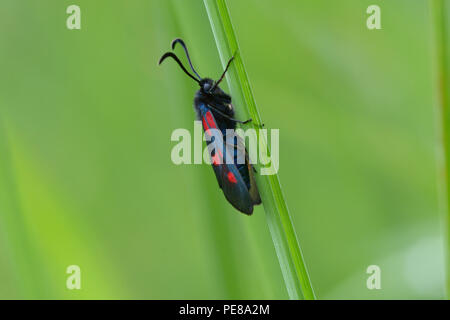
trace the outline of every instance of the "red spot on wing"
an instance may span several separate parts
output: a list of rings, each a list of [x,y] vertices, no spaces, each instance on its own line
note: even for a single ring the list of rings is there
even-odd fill
[[[235,176],[232,172],[228,172],[228,173],[227,177],[230,182],[234,184],[237,183],[237,180]]]
[[[220,157],[216,154],[213,156],[212,157],[212,161],[213,165],[218,166],[221,162],[221,161]]]
[[[209,129],[207,125],[205,117],[202,117],[202,121],[204,130],[207,131]]]
[[[219,154],[218,157],[218,164],[224,163],[223,162],[223,156],[221,150],[217,150],[218,154]]]
[[[206,133],[209,134],[209,129],[217,129],[216,123],[214,118],[211,112],[209,111],[208,110],[202,118],[203,127]]]
[[[214,118],[210,111],[207,111],[206,114],[206,119],[209,126],[211,128],[217,129]]]
[[[212,129],[217,129],[217,127],[213,116],[211,112],[209,111],[208,110],[202,118],[202,122],[205,132],[205,134],[210,135],[211,135],[209,130]],[[223,156],[221,150],[215,150],[219,153],[212,156],[212,163],[216,166],[222,163]],[[235,179],[234,175],[233,174],[233,179]]]

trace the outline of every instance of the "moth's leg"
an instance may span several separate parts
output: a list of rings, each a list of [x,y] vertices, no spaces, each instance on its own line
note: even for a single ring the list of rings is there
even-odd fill
[[[227,115],[221,111],[216,108],[216,107],[209,103],[208,102],[208,107],[215,111],[224,117],[228,119],[237,123],[244,124],[246,124],[252,121],[252,119],[251,118],[245,121],[242,121],[231,117]]]
[[[219,79],[214,85],[212,89],[213,92],[214,90],[220,83],[223,79],[231,63],[234,59],[234,55],[233,57],[231,57],[227,64],[227,65],[223,73]]]

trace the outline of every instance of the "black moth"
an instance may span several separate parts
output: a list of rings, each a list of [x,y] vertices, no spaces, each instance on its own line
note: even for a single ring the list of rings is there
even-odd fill
[[[210,135],[210,140],[206,142],[211,151],[211,162],[218,182],[220,187],[223,191],[226,198],[236,209],[246,214],[251,215],[253,211],[253,206],[261,203],[260,196],[255,182],[253,166],[249,162],[248,154],[240,138],[235,136],[231,136],[231,143],[226,139],[227,135],[227,129],[236,129],[236,123],[246,124],[252,120],[241,121],[234,118],[234,111],[231,101],[231,96],[224,92],[219,86],[225,75],[234,57],[229,60],[225,70],[217,82],[209,78],[201,78],[194,68],[190,59],[187,47],[182,39],[174,39],[171,46],[173,51],[177,42],[182,46],[186,54],[191,69],[195,76],[188,72],[176,55],[172,52],[168,52],[163,55],[159,61],[160,65],[166,58],[170,57],[174,59],[186,74],[199,84],[200,88],[195,95],[194,104],[198,119],[202,121],[204,130],[206,136]],[[213,129],[220,130],[222,141],[217,141],[216,136],[211,137],[210,132]]]

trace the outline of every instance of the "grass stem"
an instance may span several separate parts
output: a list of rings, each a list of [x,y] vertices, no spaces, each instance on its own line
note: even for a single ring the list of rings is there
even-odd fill
[[[444,241],[444,251],[446,267],[446,292],[448,298],[450,293],[450,274],[449,251],[450,246],[449,229],[450,216],[449,209],[449,178],[448,174],[450,166],[449,144],[450,140],[450,133],[449,92],[450,88],[448,56],[447,40],[446,9],[444,0],[431,0],[431,6],[433,33],[434,61],[435,95],[438,147],[438,178],[440,205],[443,219]]]
[[[311,284],[298,241],[281,188],[278,175],[257,175],[257,182],[266,214],[267,221],[290,299],[315,299],[315,295]],[[255,102],[233,28],[225,0],[204,0],[205,5],[216,42],[222,64],[225,66],[229,58],[234,55],[235,59],[227,75],[227,80],[234,102],[238,101],[240,109],[253,119],[252,123],[255,128],[260,128],[262,122]],[[264,138],[256,129],[260,143],[260,147],[270,155],[270,151]]]

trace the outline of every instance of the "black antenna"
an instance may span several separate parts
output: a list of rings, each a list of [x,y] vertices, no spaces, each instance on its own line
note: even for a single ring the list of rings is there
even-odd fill
[[[185,73],[195,81],[200,84],[200,81],[194,77],[191,73],[189,73],[178,58],[175,54],[171,52],[167,52],[161,57],[158,64],[160,65],[166,58],[170,57],[174,59]]]
[[[210,91],[213,92],[214,90],[220,83],[223,79],[231,63],[234,59],[234,55],[228,62],[226,67],[223,73],[219,79],[214,85],[211,89]]]
[[[197,76],[199,80],[203,78],[197,73],[192,64],[187,47],[182,39],[176,38],[178,39],[174,39],[171,44],[172,50],[174,50],[177,43],[181,43],[180,44],[183,48],[185,52],[190,66],[195,75]]]

